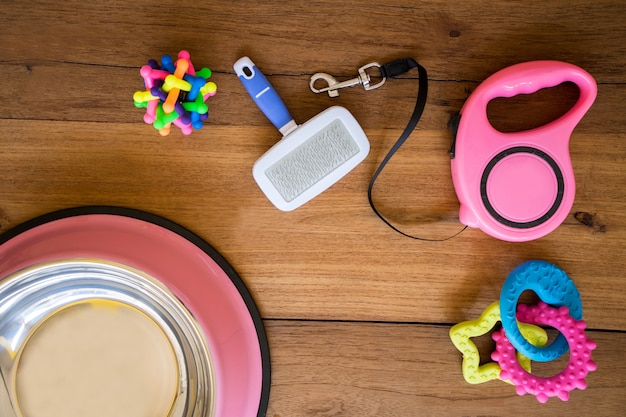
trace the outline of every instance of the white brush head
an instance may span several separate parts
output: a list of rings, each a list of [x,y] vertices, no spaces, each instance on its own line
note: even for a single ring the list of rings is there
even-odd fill
[[[262,190],[273,204],[282,211],[290,211],[307,202],[334,184],[365,159],[369,152],[369,142],[363,130],[347,109],[335,106],[326,110],[292,131],[257,160],[253,168],[253,176]]]

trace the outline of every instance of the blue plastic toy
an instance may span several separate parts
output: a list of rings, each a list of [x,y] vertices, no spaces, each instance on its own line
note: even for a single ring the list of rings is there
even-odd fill
[[[511,272],[503,284],[500,297],[501,321],[507,337],[516,350],[534,361],[541,362],[547,362],[559,358],[569,350],[569,346],[565,337],[562,333],[549,345],[542,347],[535,346],[523,337],[519,329],[516,318],[518,299],[525,290],[533,290],[543,302],[555,306],[568,306],[569,314],[576,320],[582,320],[582,306],[580,294],[573,282],[565,272],[555,265],[545,261],[536,260],[526,262],[520,265]]]

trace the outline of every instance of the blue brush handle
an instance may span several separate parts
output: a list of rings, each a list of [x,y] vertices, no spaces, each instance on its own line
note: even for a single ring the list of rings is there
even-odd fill
[[[284,134],[289,125],[294,125],[295,123],[287,108],[278,94],[260,70],[256,66],[250,58],[246,57],[241,57],[233,66],[235,72],[252,98],[265,115],[274,125],[278,129]]]

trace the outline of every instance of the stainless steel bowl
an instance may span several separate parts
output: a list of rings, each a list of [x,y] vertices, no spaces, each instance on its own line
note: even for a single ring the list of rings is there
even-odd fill
[[[194,318],[177,297],[155,278],[132,268],[111,262],[91,259],[72,259],[39,264],[11,275],[0,282],[0,417],[23,417],[16,394],[16,375],[20,356],[30,337],[45,320],[70,305],[91,300],[108,300],[128,305],[144,313],[160,327],[172,346],[178,366],[178,387],[172,407],[166,417],[209,417],[214,415],[215,380],[211,359],[202,330]]]

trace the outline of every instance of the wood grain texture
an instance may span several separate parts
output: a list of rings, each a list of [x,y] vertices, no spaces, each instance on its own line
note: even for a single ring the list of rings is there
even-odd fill
[[[443,0],[378,2],[370,1],[145,1],[0,1],[0,233],[36,216],[62,208],[89,205],[114,205],[146,210],[178,222],[206,239],[233,265],[251,291],[268,326],[274,373],[269,417],[463,415],[621,415],[626,378],[626,293],[624,245],[626,241],[626,136],[624,132],[626,92],[626,4],[617,0],[452,2]],[[417,95],[417,72],[389,81],[379,90],[365,92],[359,87],[343,90],[337,99],[309,92],[310,75],[321,70],[342,79],[354,77],[359,65],[413,56],[429,70],[429,98],[422,120],[408,142],[392,160],[377,183],[373,194],[381,212],[404,231],[422,237],[446,237],[460,230],[457,201],[451,181],[447,123],[481,81],[496,71],[514,63],[538,59],[564,60],[584,67],[598,82],[598,99],[573,133],[570,147],[577,183],[576,201],[565,223],[545,238],[520,244],[499,241],[471,228],[452,240],[436,243],[413,241],[394,233],[371,212],[366,198],[369,179],[408,121]],[[589,376],[589,390],[573,393],[569,404],[554,400],[541,406],[531,397],[518,397],[507,384],[467,385],[460,374],[460,357],[446,335],[451,324],[474,318],[499,295],[502,281],[514,267],[531,258],[557,263],[571,275],[582,294],[584,317],[598,343],[598,371]],[[300,124],[332,105],[343,105],[353,113],[371,141],[370,156],[344,179],[305,206],[291,213],[278,212],[265,198],[251,177],[252,164],[281,137],[251,101],[233,72],[232,63],[248,54],[270,79]],[[166,139],[141,121],[143,112],[132,105],[132,93],[143,88],[138,69],[149,59],[181,50],[190,50],[194,65],[211,67],[219,94],[209,99],[210,119],[205,127],[186,138],[175,129]],[[544,124],[564,113],[576,100],[578,91],[569,84],[530,95],[493,101],[488,109],[491,122],[501,130],[514,131]]]
[[[593,355],[599,369],[587,377],[588,387],[585,391],[572,391],[568,403],[552,398],[545,404],[540,404],[533,395],[517,396],[513,387],[500,381],[492,381],[479,385],[466,384],[461,374],[461,357],[449,341],[447,327],[397,324],[270,322],[268,327],[273,355],[274,384],[268,413],[270,417],[308,416],[376,417],[381,416],[476,416],[559,415],[566,416],[589,415],[620,415],[622,411],[617,399],[624,394],[620,375],[626,370],[623,352],[616,344],[626,342],[625,334],[589,332],[600,347]],[[554,366],[549,369],[533,362],[534,373],[547,376],[556,371]]]

